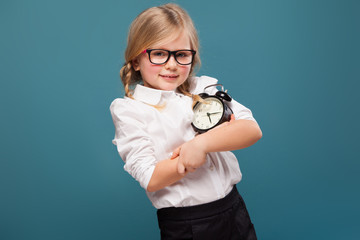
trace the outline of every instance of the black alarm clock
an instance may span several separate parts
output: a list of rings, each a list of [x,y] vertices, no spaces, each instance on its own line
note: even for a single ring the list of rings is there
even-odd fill
[[[233,113],[231,109],[227,104],[227,102],[231,102],[232,98],[224,90],[222,84],[214,84],[208,86],[204,88],[204,93],[200,93],[199,95],[204,101],[199,101],[194,105],[193,110],[194,114],[192,123],[191,124],[195,131],[199,133],[203,133],[209,130],[214,128],[222,123],[230,120]],[[215,92],[215,95],[210,95],[205,93],[205,89],[213,86],[221,86],[223,90]]]

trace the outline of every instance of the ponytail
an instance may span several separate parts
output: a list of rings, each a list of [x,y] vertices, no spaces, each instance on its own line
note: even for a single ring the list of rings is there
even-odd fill
[[[131,62],[128,62],[127,64],[126,62],[120,70],[120,77],[124,86],[125,94],[125,96],[132,98],[132,91],[130,87],[136,83],[140,81],[141,81],[140,74],[139,72],[136,72],[132,66]]]

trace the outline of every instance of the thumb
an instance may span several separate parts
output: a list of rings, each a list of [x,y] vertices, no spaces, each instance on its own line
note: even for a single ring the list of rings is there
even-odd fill
[[[235,120],[235,118],[234,114],[231,114],[231,117],[230,122],[231,122]]]
[[[180,154],[181,147],[179,147],[174,150],[170,159],[173,159],[179,156]]]
[[[180,162],[178,162],[177,169],[178,173],[182,175],[185,175],[185,166]]]

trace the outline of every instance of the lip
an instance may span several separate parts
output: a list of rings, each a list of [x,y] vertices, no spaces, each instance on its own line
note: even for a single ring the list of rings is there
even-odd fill
[[[159,76],[165,79],[172,80],[174,80],[178,78],[179,76],[180,75],[172,74],[159,74]]]

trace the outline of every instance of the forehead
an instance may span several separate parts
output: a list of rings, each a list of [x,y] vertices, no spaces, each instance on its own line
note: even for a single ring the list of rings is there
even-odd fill
[[[191,49],[190,37],[189,36],[185,31],[183,31],[173,34],[170,35],[172,36],[167,37],[164,39],[159,41],[151,46],[151,48],[158,48],[170,50],[187,49]]]

